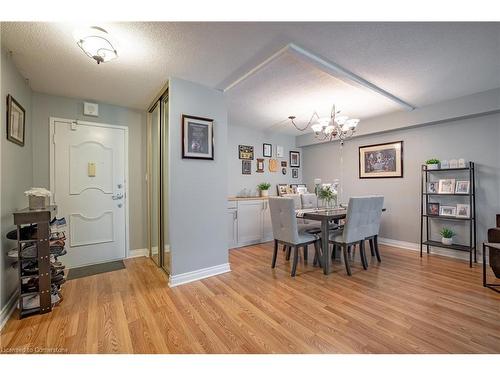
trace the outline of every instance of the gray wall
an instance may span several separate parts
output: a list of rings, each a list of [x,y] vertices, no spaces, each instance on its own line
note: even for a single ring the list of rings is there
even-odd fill
[[[170,239],[172,262],[171,276],[223,264],[228,263],[227,229],[226,222],[227,188],[227,112],[223,95],[220,91],[215,90],[190,82],[172,78],[169,82],[169,128],[170,150],[169,207]],[[215,160],[193,160],[181,158],[181,114],[186,114],[214,119]]]
[[[2,274],[0,276],[1,288],[0,309],[2,309],[17,287],[17,269],[11,267],[12,262],[6,256],[7,251],[15,246],[15,242],[5,239],[5,234],[10,230],[14,229],[12,212],[27,206],[27,199],[24,195],[24,191],[32,187],[33,177],[32,136],[31,116],[32,102],[32,91],[23,76],[18,72],[5,49],[1,49],[1,117],[1,173],[2,177],[1,196],[1,243],[0,270]],[[6,140],[6,98],[9,93],[24,107],[26,114],[25,145],[23,147]]]
[[[350,196],[370,194],[381,194],[385,196],[385,205],[387,212],[382,216],[381,237],[414,243],[419,243],[420,213],[420,166],[427,159],[433,157],[443,160],[461,157],[476,162],[477,169],[476,173],[477,213],[478,225],[477,229],[478,243],[485,239],[487,228],[495,225],[495,215],[500,212],[500,166],[500,114],[494,114],[475,118],[388,132],[383,134],[356,137],[346,142],[343,148],[343,164],[340,163],[340,150],[338,142],[303,147],[304,173],[304,182],[312,186],[314,177],[319,177],[325,180],[340,178],[341,167],[343,171],[343,200],[347,201]],[[404,178],[366,180],[358,178],[358,146],[404,140]],[[459,242],[467,240],[466,234],[459,224],[454,226],[460,235],[455,239]],[[450,227],[450,221],[439,224],[439,228],[445,225]],[[450,198],[442,198],[441,202],[454,201]],[[328,160],[328,163],[319,162]]]
[[[130,249],[142,249],[147,247],[147,238],[146,234],[147,222],[147,210],[146,169],[146,113],[114,105],[99,103],[99,117],[83,116],[83,99],[78,99],[54,96],[40,93],[34,93],[32,114],[33,120],[33,139],[37,141],[33,142],[33,183],[37,186],[49,188],[49,118],[54,117],[74,119],[129,127],[129,197],[130,237]]]
[[[270,194],[276,194],[276,184],[284,184],[301,183],[302,179],[302,165],[299,169],[299,177],[293,180],[291,169],[289,166],[289,151],[302,151],[295,147],[295,137],[287,135],[265,132],[249,128],[237,126],[231,124],[228,128],[228,148],[227,152],[228,164],[228,195],[233,196],[237,195],[244,189],[251,190],[254,196],[258,194],[256,187],[260,182],[267,182],[271,183]],[[263,158],[263,143],[270,143],[273,147],[273,158],[276,158],[276,145],[281,145],[284,149],[284,158],[278,158],[279,162],[283,161],[287,161],[287,175],[282,175],[281,166],[277,172],[270,172],[268,166],[269,158],[264,158],[265,173],[256,173],[256,158]],[[238,153],[238,145],[245,145],[254,146],[254,151],[255,155],[252,164],[252,175],[242,175],[242,162],[239,158]]]

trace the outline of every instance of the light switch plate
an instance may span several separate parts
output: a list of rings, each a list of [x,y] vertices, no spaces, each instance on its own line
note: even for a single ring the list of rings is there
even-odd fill
[[[84,115],[89,116],[98,117],[98,104],[94,103],[86,102],[84,102]]]

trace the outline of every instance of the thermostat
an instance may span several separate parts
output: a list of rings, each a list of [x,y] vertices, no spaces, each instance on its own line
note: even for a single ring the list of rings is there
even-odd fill
[[[98,117],[98,104],[94,103],[84,102],[84,115]]]

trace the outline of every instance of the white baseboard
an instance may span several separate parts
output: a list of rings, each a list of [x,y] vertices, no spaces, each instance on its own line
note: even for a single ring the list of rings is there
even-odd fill
[[[15,292],[9,299],[6,304],[2,309],[0,313],[0,331],[1,331],[13,313],[16,307],[17,302],[19,294],[18,292]]]
[[[231,271],[229,263],[223,264],[198,270],[177,275],[171,275],[169,279],[169,286],[173,287],[188,283],[202,279],[217,275]]]
[[[134,250],[129,250],[127,259],[128,258],[132,258],[146,256],[146,257],[149,256],[149,250],[147,249],[132,249]]]

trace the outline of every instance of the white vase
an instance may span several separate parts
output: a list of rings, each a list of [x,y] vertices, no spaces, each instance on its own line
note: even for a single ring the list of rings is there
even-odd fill
[[[452,238],[448,238],[442,237],[441,242],[443,243],[441,244],[448,245],[452,245],[453,241],[453,239]]]
[[[269,190],[260,190],[260,196],[263,197],[268,197],[269,195]]]

